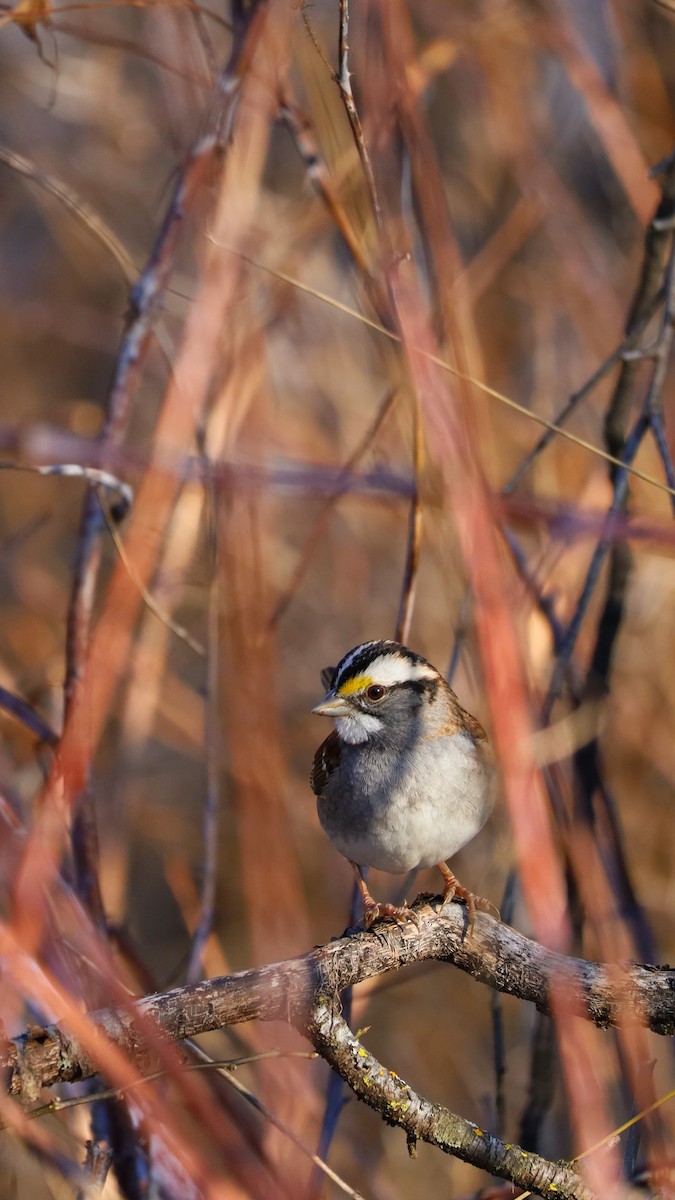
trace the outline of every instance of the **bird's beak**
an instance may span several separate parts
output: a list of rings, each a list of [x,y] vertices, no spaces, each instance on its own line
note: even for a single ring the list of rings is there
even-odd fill
[[[334,718],[350,714],[352,710],[347,700],[341,697],[331,689],[326,694],[321,702],[310,711],[317,715],[323,715]]]

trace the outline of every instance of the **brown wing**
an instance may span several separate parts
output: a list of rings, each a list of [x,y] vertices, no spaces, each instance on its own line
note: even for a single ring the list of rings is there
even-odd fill
[[[477,741],[483,741],[487,742],[487,734],[478,720],[464,709],[463,712],[466,727],[473,738]]]
[[[488,743],[487,735],[479,720],[463,708],[454,692],[446,684],[446,691],[439,699],[445,699],[447,710],[447,716],[441,727],[434,736],[453,734],[465,729],[476,743]]]
[[[341,752],[339,739],[336,731],[332,731],[315,752],[310,779],[310,785],[315,795],[320,796],[325,789],[330,777],[339,764]]]

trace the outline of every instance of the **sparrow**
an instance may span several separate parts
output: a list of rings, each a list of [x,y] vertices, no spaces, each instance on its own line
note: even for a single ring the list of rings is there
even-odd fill
[[[383,916],[419,924],[418,914],[406,906],[377,902],[369,892],[362,869],[368,867],[395,874],[436,866],[443,875],[443,905],[456,897],[467,904],[469,934],[473,927],[476,907],[500,917],[496,908],[461,885],[446,862],[479,832],[493,809],[496,787],[495,769],[485,732],[477,719],[465,710],[441,674],[427,660],[396,641],[376,640],[360,644],[343,656],[338,666],[321,672],[326,694],[311,712],[334,719],[336,727],[316,750],[310,780],[324,832],[353,868],[363,902],[365,928]]]

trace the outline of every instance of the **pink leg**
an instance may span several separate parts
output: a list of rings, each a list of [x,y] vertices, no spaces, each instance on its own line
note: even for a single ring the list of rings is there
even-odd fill
[[[476,909],[483,911],[500,920],[499,910],[488,900],[475,895],[470,891],[462,886],[446,863],[442,862],[437,865],[444,878],[443,899],[443,905],[455,898],[461,899],[466,903],[468,912],[468,937],[473,931]]]
[[[353,868],[363,904],[365,928],[369,929],[373,923],[384,917],[389,917],[403,925],[411,921],[419,928],[420,922],[419,915],[405,905],[397,906],[390,903],[381,903],[376,901],[370,893],[363,877],[361,867],[350,859],[350,864]]]

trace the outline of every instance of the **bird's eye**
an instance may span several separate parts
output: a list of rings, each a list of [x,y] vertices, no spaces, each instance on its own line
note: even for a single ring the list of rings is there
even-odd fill
[[[366,690],[365,694],[367,699],[372,702],[376,702],[382,699],[385,694],[385,689],[383,686],[374,684],[369,686]]]

